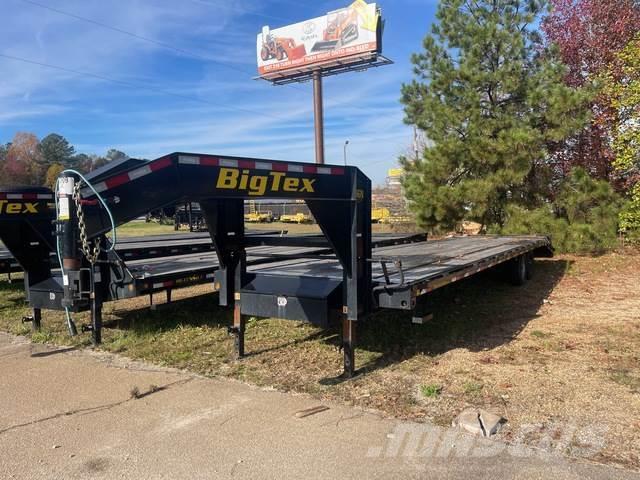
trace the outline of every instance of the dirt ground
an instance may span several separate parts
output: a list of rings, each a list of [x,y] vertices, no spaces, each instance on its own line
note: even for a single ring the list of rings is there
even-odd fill
[[[640,469],[640,281],[640,254],[634,250],[594,257],[563,256],[537,262],[535,276],[525,287],[512,287],[490,272],[435,293],[432,300],[434,319],[425,325],[411,325],[409,317],[393,312],[380,313],[359,326],[356,362],[362,373],[352,381],[339,380],[342,364],[337,329],[324,331],[302,323],[273,320],[250,321],[246,339],[248,357],[238,362],[231,361],[232,343],[226,332],[230,314],[215,307],[217,297],[205,286],[174,292],[175,303],[151,312],[146,297],[107,306],[103,349],[164,365],[185,368],[205,375],[238,378],[248,383],[287,391],[306,392],[313,396],[380,411],[389,416],[446,425],[466,406],[484,407],[505,417],[508,421],[499,435],[505,442],[520,443],[581,458]],[[28,326],[19,323],[26,311],[21,283],[11,285],[0,279],[0,328],[15,333],[28,334]],[[43,331],[32,336],[35,342],[88,345],[87,335],[68,339],[60,314],[46,312]]]

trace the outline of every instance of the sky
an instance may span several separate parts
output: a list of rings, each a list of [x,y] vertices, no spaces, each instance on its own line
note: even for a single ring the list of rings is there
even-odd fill
[[[0,33],[0,143],[9,142],[18,131],[32,132],[41,138],[53,132],[63,135],[82,153],[104,154],[109,148],[118,148],[133,157],[152,159],[174,151],[180,151],[310,162],[314,161],[313,106],[311,83],[277,86],[256,79],[256,36],[265,24],[273,28],[309,19],[348,5],[348,0],[0,0],[4,23]],[[384,55],[394,61],[394,65],[324,79],[326,163],[343,164],[343,145],[348,139],[347,162],[361,168],[376,184],[383,183],[387,170],[397,164],[398,156],[410,150],[413,131],[403,123],[403,109],[399,101],[401,84],[412,80],[411,53],[418,51],[434,17],[437,0],[385,0],[379,2],[386,22],[383,41]]]

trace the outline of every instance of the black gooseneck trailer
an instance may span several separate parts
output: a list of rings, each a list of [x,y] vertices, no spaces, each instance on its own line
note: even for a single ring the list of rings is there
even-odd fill
[[[205,216],[214,250],[203,268],[205,277],[198,281],[213,281],[221,306],[233,306],[233,333],[237,356],[244,356],[245,319],[249,316],[305,320],[325,327],[333,317],[341,318],[345,376],[353,375],[356,324],[381,307],[413,311],[416,322],[425,316],[423,299],[433,290],[499,264],[506,264],[514,283],[523,283],[529,274],[533,257],[552,255],[549,238],[536,236],[518,237],[479,236],[396,245],[391,241],[374,244],[371,231],[371,182],[358,168],[186,153],[174,153],[149,162],[131,164],[89,180],[106,204],[117,226],[152,210],[183,202],[199,202]],[[107,234],[112,226],[107,212],[91,189],[76,175],[66,173],[61,178],[55,241],[41,232],[51,231],[51,199],[32,203],[28,220],[7,229],[12,219],[0,212],[0,237],[25,270],[25,287],[37,317],[41,308],[91,310],[93,341],[101,341],[101,311],[103,302],[165,288],[165,277],[139,278],[116,250],[109,252]],[[323,236],[303,236],[247,235],[244,226],[244,199],[304,199],[319,225]],[[53,272],[48,258],[58,240],[62,266],[60,276]],[[180,257],[182,277],[192,264],[194,276],[200,269],[196,258]],[[167,273],[171,271],[168,260],[161,259]],[[38,192],[22,192],[31,196]],[[102,250],[95,250],[96,241]]]

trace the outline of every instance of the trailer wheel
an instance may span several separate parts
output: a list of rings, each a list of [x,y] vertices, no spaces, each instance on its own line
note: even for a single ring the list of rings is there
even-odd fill
[[[526,279],[529,280],[533,277],[534,271],[534,258],[533,254],[527,254],[526,257]]]
[[[521,255],[511,260],[510,260],[507,266],[508,278],[511,284],[515,286],[521,286],[526,282],[527,278],[527,255]]]

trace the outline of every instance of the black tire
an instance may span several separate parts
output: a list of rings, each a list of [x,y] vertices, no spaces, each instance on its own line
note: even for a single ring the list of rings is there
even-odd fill
[[[515,286],[520,286],[527,282],[527,255],[521,255],[509,261],[507,265],[507,271],[508,279],[511,284]]]
[[[533,277],[534,273],[534,258],[532,254],[528,254],[527,256],[526,254],[526,279],[529,280]]]

